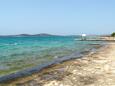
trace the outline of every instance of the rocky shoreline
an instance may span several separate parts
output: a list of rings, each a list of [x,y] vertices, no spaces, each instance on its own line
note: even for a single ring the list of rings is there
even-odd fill
[[[115,84],[115,44],[108,44],[108,45],[102,48],[98,51],[95,53],[92,52],[87,55],[83,58],[76,59],[68,61],[66,61],[62,63],[53,65],[50,67],[46,69],[44,69],[39,73],[37,73],[27,77],[18,79],[13,82],[9,83],[2,84],[1,86],[114,86]]]

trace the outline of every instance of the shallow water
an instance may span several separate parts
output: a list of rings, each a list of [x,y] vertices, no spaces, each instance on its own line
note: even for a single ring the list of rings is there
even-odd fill
[[[48,37],[0,37],[0,76],[1,76],[12,73],[29,68],[31,68],[41,64],[49,62],[61,57],[68,56],[74,53],[79,52],[88,51],[93,48],[95,48],[95,46],[93,45],[89,45],[95,43],[102,44],[102,42],[98,41],[99,42],[91,41],[78,41],[80,38],[78,35],[77,37],[71,36],[50,36]],[[74,40],[77,39],[79,39],[78,40]]]

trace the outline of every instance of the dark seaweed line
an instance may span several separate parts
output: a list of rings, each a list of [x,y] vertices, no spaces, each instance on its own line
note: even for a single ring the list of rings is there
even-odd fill
[[[74,53],[69,56],[67,56],[61,57],[49,62],[45,63],[42,64],[35,67],[23,70],[18,72],[3,76],[0,77],[0,83],[3,84],[7,82],[9,82],[15,80],[15,79],[25,77],[35,73],[37,73],[42,70],[42,69],[47,68],[52,65],[60,63],[66,61],[78,58],[81,58],[85,56],[83,55],[86,55],[90,52],[95,52],[98,50],[94,48],[95,49],[92,49],[88,51],[81,52],[77,53],[79,52]]]

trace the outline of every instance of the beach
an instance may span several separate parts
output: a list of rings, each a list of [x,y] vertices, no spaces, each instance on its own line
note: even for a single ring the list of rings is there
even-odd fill
[[[115,86],[115,27],[115,0],[56,0],[1,0],[0,3],[0,62],[0,86]]]
[[[105,45],[107,46],[102,47],[96,52],[91,52],[87,55],[86,55],[82,58],[75,59],[67,61],[57,64],[51,66],[42,70],[38,73],[33,74],[29,76],[17,79],[13,81],[3,83],[1,86],[114,86],[115,84],[115,50],[115,44],[111,44],[113,43],[109,44]]]

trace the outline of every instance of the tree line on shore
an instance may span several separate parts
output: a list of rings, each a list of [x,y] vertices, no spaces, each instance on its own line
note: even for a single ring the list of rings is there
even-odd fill
[[[113,37],[115,37],[115,32],[114,32],[110,35]]]

